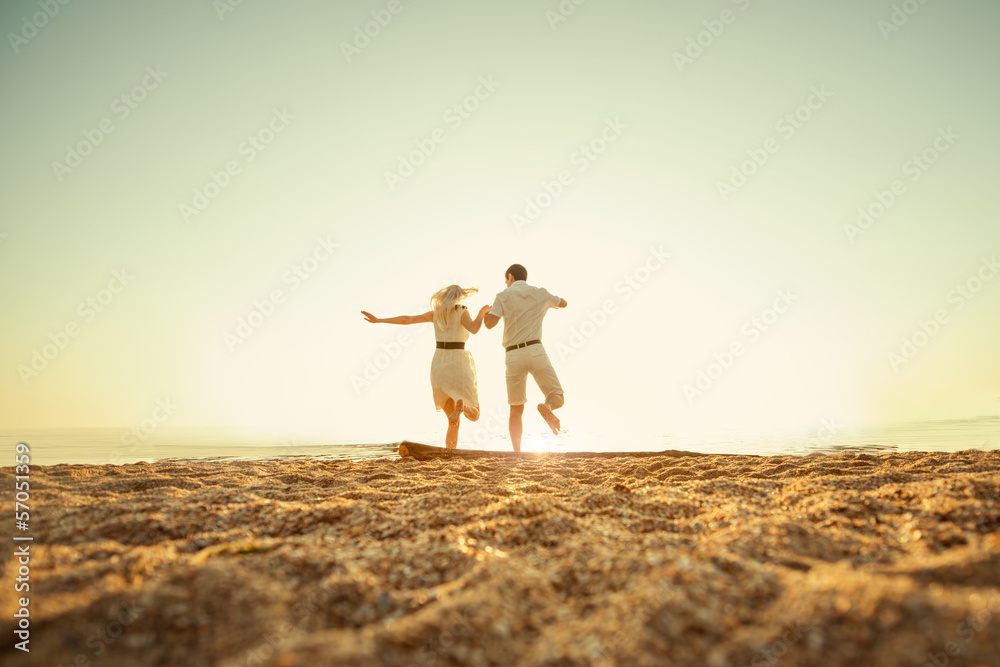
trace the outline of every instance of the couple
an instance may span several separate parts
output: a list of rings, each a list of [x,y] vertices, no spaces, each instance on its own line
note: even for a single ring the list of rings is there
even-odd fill
[[[480,414],[474,361],[464,345],[470,334],[476,334],[483,324],[490,330],[504,319],[503,345],[506,351],[506,384],[510,408],[509,429],[513,450],[519,453],[523,428],[522,418],[526,397],[526,378],[530,373],[545,396],[545,402],[538,405],[538,411],[555,434],[559,433],[560,423],[553,411],[564,404],[563,390],[541,342],[542,320],[549,308],[566,308],[567,302],[544,289],[526,284],[527,270],[521,264],[514,264],[504,273],[507,289],[497,294],[492,307],[483,305],[474,320],[461,302],[479,289],[451,285],[436,292],[431,299],[432,310],[422,314],[381,319],[365,311],[361,311],[367,321],[373,323],[410,324],[433,322],[437,346],[432,362],[430,376],[436,409],[445,411],[448,418],[446,447],[457,448],[459,424],[462,414],[471,421],[477,421]]]

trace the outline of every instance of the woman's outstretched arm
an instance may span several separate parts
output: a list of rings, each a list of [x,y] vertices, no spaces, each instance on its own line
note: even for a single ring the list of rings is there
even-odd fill
[[[475,334],[480,330],[484,318],[491,308],[489,305],[484,305],[480,310],[475,320],[472,319],[468,311],[469,310],[464,310],[462,316],[462,324],[470,333]]]
[[[411,315],[397,316],[389,318],[378,318],[366,311],[361,311],[367,321],[371,323],[384,323],[405,325],[412,324],[429,322],[433,322],[433,310],[419,315]]]

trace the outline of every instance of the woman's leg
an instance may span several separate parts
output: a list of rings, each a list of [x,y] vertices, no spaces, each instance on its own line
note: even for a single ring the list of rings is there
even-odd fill
[[[463,401],[459,400],[457,403],[450,397],[443,407],[445,413],[448,420],[448,426],[446,434],[446,448],[457,448],[458,434]]]
[[[446,437],[446,447],[450,449],[457,449],[459,426],[459,420],[454,422],[449,422]]]

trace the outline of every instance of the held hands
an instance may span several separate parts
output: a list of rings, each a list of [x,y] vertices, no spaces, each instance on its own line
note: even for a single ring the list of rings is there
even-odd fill
[[[381,320],[370,313],[365,311],[361,311],[365,318],[369,323],[380,323]]]
[[[477,316],[479,318],[483,318],[487,314],[488,314],[491,309],[491,305],[485,305],[483,306],[482,306]]]

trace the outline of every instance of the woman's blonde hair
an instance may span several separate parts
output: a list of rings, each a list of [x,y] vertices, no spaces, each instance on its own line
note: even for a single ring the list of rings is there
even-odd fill
[[[451,313],[455,311],[455,306],[459,304],[473,294],[479,292],[477,287],[464,288],[456,284],[454,284],[437,291],[430,299],[430,304],[436,315],[440,314],[444,321],[448,321]]]

